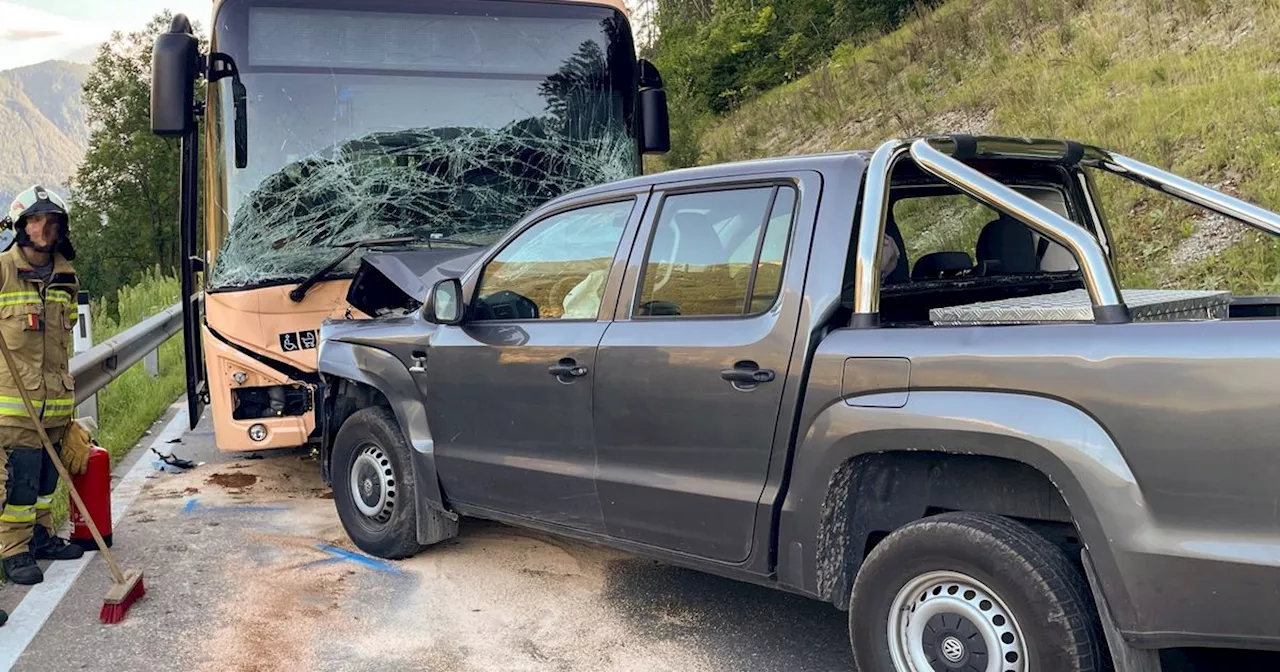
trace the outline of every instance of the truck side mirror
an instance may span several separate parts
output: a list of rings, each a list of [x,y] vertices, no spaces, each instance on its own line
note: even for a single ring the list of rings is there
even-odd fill
[[[427,297],[423,312],[424,318],[429,322],[442,325],[452,325],[461,324],[463,315],[462,288],[461,281],[456,278],[448,278],[439,281],[435,284]]]
[[[180,14],[174,18],[169,32],[158,35],[154,42],[152,60],[150,114],[152,133],[164,137],[184,137],[195,131],[194,88],[199,66],[199,50],[197,38],[190,33],[190,25],[185,16]]]
[[[646,59],[639,59],[638,64],[640,123],[642,134],[642,151],[649,154],[667,152],[670,148],[670,132],[668,104],[661,76],[656,66]]]

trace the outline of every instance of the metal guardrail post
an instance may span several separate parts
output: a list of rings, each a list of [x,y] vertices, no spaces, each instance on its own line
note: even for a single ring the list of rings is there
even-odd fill
[[[88,292],[81,289],[78,294],[77,301],[78,320],[73,339],[73,351],[76,356],[89,350],[93,346],[92,333],[92,322]],[[96,423],[98,420],[97,396],[96,390],[77,407],[77,417],[91,417]]]
[[[145,369],[150,376],[154,378],[159,376],[159,353],[158,348],[151,351],[144,356],[144,365]]]

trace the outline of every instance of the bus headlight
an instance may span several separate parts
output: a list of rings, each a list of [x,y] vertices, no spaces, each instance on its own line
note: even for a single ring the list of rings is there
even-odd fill
[[[261,442],[267,438],[267,428],[262,423],[257,423],[249,427],[248,434],[251,439],[256,442]]]

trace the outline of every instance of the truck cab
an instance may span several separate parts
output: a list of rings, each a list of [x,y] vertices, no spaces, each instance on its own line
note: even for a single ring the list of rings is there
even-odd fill
[[[855,658],[861,669],[1092,670],[1120,661],[1155,661],[1158,649],[1199,645],[1280,650],[1280,626],[1255,616],[1280,606],[1280,536],[1270,531],[1274,484],[1270,415],[1258,402],[1280,374],[1269,298],[1240,299],[1223,290],[1122,289],[1092,173],[1111,173],[1273,234],[1280,233],[1280,216],[1105,149],[1059,140],[945,136],[890,141],[875,150],[768,159],[671,171],[581,190],[544,203],[466,266],[429,271],[421,280],[432,287],[423,306],[372,320],[325,322],[318,364],[325,381],[323,454],[343,526],[360,549],[386,558],[404,557],[457,534],[463,517],[486,518],[600,543],[656,559],[812,597],[848,611]]]

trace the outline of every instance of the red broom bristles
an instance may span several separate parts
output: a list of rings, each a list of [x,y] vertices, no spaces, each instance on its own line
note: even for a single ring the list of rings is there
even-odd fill
[[[107,624],[115,624],[121,622],[125,617],[128,610],[136,600],[140,599],[145,593],[142,575],[138,575],[137,580],[122,598],[117,600],[110,596],[104,602],[100,615],[100,622]]]

